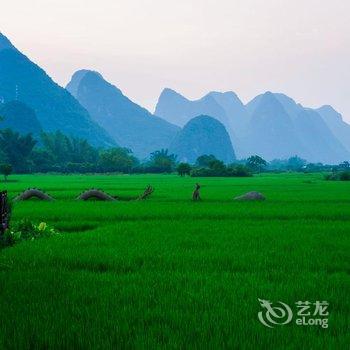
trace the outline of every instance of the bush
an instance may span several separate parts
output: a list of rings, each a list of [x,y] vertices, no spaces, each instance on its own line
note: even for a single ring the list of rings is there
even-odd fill
[[[78,163],[68,162],[66,165],[66,171],[69,173],[80,173],[82,174],[96,171],[96,167],[93,164],[89,163]]]
[[[207,168],[196,168],[191,171],[191,177],[211,177],[216,176],[212,170]]]
[[[190,175],[191,171],[191,167],[190,164],[186,163],[180,163],[177,168],[177,171],[180,176]]]
[[[213,155],[201,155],[203,156],[199,156],[196,161],[196,166],[198,166],[200,168],[208,168],[211,162],[217,160],[217,158]]]
[[[252,175],[252,174],[250,170],[247,166],[241,165],[232,165],[227,168],[227,169],[230,174],[232,174],[229,176],[238,177],[251,177]]]
[[[6,182],[8,177],[12,172],[12,165],[10,164],[0,164],[0,172],[4,177],[5,182]]]
[[[6,247],[11,246],[20,241],[25,240],[32,240],[43,237],[48,237],[59,234],[53,227],[48,225],[44,222],[38,223],[40,224],[35,224],[25,218],[12,228],[6,230],[4,234],[0,238],[0,247]]]
[[[342,171],[338,172],[334,172],[330,174],[325,175],[325,180],[332,181],[350,181],[350,171]]]
[[[223,164],[215,163],[213,167],[211,168],[196,168],[192,170],[191,175],[193,177],[248,177],[252,176],[252,174],[248,167],[247,167],[243,165],[234,165],[234,164],[226,167]]]
[[[12,246],[18,241],[21,239],[20,234],[20,233],[12,231],[8,229],[7,229],[3,235],[0,235],[0,249],[3,248],[7,247]]]
[[[350,181],[350,171],[344,171],[340,173],[339,178],[342,181]]]

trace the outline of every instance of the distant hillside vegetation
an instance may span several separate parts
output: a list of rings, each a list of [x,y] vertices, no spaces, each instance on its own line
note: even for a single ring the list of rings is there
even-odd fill
[[[217,120],[209,116],[201,115],[190,120],[178,134],[170,147],[170,151],[178,156],[178,160],[187,162],[194,163],[199,156],[207,154],[212,154],[218,159],[228,163],[235,161],[235,154],[228,134],[223,124]]]
[[[21,134],[26,134],[30,133],[34,135],[38,135],[42,129],[40,124],[33,109],[32,109],[25,104],[21,102],[17,101],[11,101],[11,102],[0,104],[0,116],[3,120],[0,120],[0,129],[4,129],[8,128],[20,133]]]

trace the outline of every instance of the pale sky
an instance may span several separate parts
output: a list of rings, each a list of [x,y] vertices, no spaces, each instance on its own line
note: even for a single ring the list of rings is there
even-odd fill
[[[284,92],[306,106],[315,107],[325,104],[331,104],[350,122],[350,0],[127,0],[0,0],[0,30],[12,41],[14,45],[47,71],[50,76],[64,87],[74,71],[83,68],[97,70],[133,100],[153,111],[159,94],[164,87],[170,87],[190,98],[198,98],[212,90],[224,91],[233,90],[246,102],[263,91]]]

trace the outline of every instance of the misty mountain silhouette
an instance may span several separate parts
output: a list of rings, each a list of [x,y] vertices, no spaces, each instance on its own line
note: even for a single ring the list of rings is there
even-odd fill
[[[291,119],[281,104],[270,91],[253,100],[251,103],[256,105],[249,119],[247,133],[242,147],[244,148],[247,155],[253,154],[257,154],[266,159],[270,160],[275,158],[280,159],[284,159],[288,158],[292,155],[298,154],[302,147],[302,143],[298,136]]]
[[[268,92],[253,99],[247,106],[247,110],[250,115],[247,140],[247,145],[242,146],[250,152],[255,152],[270,160],[274,158],[287,158],[293,155],[297,155],[311,162],[323,162],[327,163],[338,162],[348,159],[349,153],[346,149],[332,133],[322,118],[316,111],[302,106],[289,97],[283,94],[275,94]]]
[[[11,49],[16,50],[16,49],[12,44],[8,38],[0,32],[0,51],[7,49]]]
[[[114,142],[102,128],[92,121],[88,113],[71,94],[57,84],[40,68],[14,47],[4,35],[0,33],[0,102],[7,102],[18,100],[24,103],[34,110],[37,118],[45,131],[52,131],[61,130],[63,133],[88,140],[92,144],[98,146],[112,146]],[[20,119],[17,123],[21,123]]]
[[[222,106],[219,105],[213,97],[209,95],[209,94],[198,100],[192,101],[186,98],[173,90],[167,88],[162,91],[155,110],[155,114],[176,125],[182,127],[193,118],[202,114],[206,114],[215,118],[225,125],[228,125],[228,119]]]
[[[42,129],[40,124],[33,109],[32,109],[23,103],[18,101],[13,101],[9,102],[0,104],[0,116],[4,119],[0,121],[0,129],[6,129],[8,128],[20,133],[21,134],[26,134],[30,133],[35,136],[39,135]]]
[[[296,103],[293,99],[283,94],[267,92],[256,97],[246,105],[241,102],[235,93],[231,92],[222,93],[214,92],[209,93],[199,100],[191,101],[171,89],[165,89],[159,98],[156,110],[157,114],[174,123],[180,125],[186,120],[190,120],[195,114],[205,114],[211,116],[223,123],[229,133],[237,155],[242,159],[256,153],[268,160],[287,158],[297,155],[313,162],[333,163],[343,161],[350,158],[348,135],[350,126],[337,116],[335,110],[331,113],[325,108],[318,110],[312,110]]]
[[[227,92],[223,93],[214,91],[209,93],[200,99],[196,100],[190,100],[173,90],[166,88],[162,92],[158,100],[157,105],[155,110],[155,114],[176,125],[183,126],[194,117],[201,115],[208,115],[220,121],[225,127],[230,136],[233,145],[238,155],[242,154],[240,141],[241,135],[244,131],[247,118],[247,114],[243,104],[234,92]]]
[[[130,148],[137,156],[142,158],[146,157],[153,151],[168,147],[171,142],[180,128],[152,114],[129,99],[116,87],[105,80],[102,75],[96,72],[87,70],[82,70],[75,73],[67,86],[67,90],[88,110],[92,118],[104,128],[105,128],[118,144],[124,147]]]
[[[326,105],[317,109],[318,114],[322,117],[324,121],[332,132],[335,137],[344,145],[350,153],[350,125],[346,123],[343,119],[341,114],[337,112],[334,108],[328,105]]]
[[[213,154],[216,158],[225,162],[226,163],[232,163],[235,159],[235,154],[228,134],[223,124],[216,119],[209,116],[202,115],[191,119],[177,135],[169,148],[170,152],[175,154],[178,156],[178,160],[184,162],[194,163],[199,156],[206,154]]]
[[[212,154],[214,150],[220,159],[227,161],[234,159],[236,153],[240,159],[256,154],[269,160],[297,155],[312,162],[336,163],[350,159],[350,127],[330,105],[315,109],[306,108],[285,94],[267,92],[256,97],[245,106],[234,92],[210,92],[198,100],[191,100],[168,88],[164,89],[159,98],[154,115],[130,100],[116,87],[108,82],[97,72],[86,70],[76,72],[67,86],[67,90],[58,85],[37,65],[20,52],[4,35],[0,33],[0,113],[6,116],[0,127],[9,127],[22,133],[30,132],[37,135],[41,130],[62,132],[86,140],[95,146],[108,147],[118,145],[130,148],[139,158],[145,158],[153,151],[169,147],[179,153],[179,158],[192,160],[200,152]],[[230,140],[228,147],[227,134]]]

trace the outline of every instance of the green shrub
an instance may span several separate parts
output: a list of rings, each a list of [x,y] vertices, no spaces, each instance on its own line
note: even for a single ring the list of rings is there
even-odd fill
[[[330,181],[336,180],[335,175],[337,174],[333,173],[329,173],[331,174],[326,174],[324,177],[325,180]]]
[[[248,177],[252,176],[252,174],[249,168],[243,165],[237,165],[233,164],[226,167],[222,162],[222,164],[216,163],[212,165],[216,165],[209,168],[196,168],[192,170],[191,175],[193,177]]]
[[[12,246],[21,239],[21,235],[19,232],[15,232],[8,229],[8,230],[4,231],[6,232],[2,235],[0,235],[0,249],[3,248],[7,247]]]
[[[344,171],[340,173],[339,178],[342,181],[350,181],[350,171]]]
[[[191,168],[190,164],[186,163],[180,163],[177,167],[177,171],[180,176],[190,175],[191,171]]]
[[[191,177],[210,177],[215,176],[212,170],[207,168],[196,168],[191,171]]]
[[[251,177],[252,175],[251,171],[250,170],[247,166],[243,165],[232,165],[228,167],[227,170],[230,175],[228,176],[239,177]]]
[[[350,181],[350,171],[342,171],[338,172],[334,172],[330,174],[325,175],[325,180],[332,181]]]
[[[0,238],[0,247],[6,247],[11,246],[20,241],[27,240],[32,240],[43,237],[50,237],[59,233],[52,227],[43,222],[36,224],[33,223],[27,219],[23,219],[12,227],[6,230],[4,234]]]
[[[10,164],[0,164],[0,173],[3,174],[4,178],[5,183],[6,182],[8,178],[8,177],[12,172],[12,165]]]

